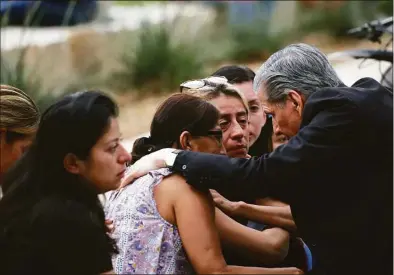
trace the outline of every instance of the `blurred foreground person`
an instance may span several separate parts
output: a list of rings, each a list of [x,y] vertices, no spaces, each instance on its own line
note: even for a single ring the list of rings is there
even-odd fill
[[[125,170],[125,163],[130,161],[130,155],[120,144],[121,137],[117,120],[117,106],[111,99],[99,92],[91,91],[68,95],[48,108],[43,115],[34,141],[31,147],[15,166],[8,172],[4,180],[5,193],[0,202],[0,244],[1,274],[98,274],[112,271],[111,255],[116,252],[115,242],[108,236],[108,230],[104,221],[104,213],[97,195],[118,187]]]
[[[123,189],[113,192],[110,196],[106,206],[106,218],[114,221],[115,227],[113,234],[119,248],[119,254],[113,257],[114,270],[118,274],[193,274],[302,274],[297,268],[272,268],[247,267],[227,265],[222,254],[219,235],[215,226],[215,212],[212,198],[209,193],[198,190],[188,185],[182,177],[171,173],[170,169],[158,169],[137,180]],[[190,151],[217,154],[225,153],[222,144],[222,131],[218,125],[219,113],[213,105],[199,98],[186,94],[174,94],[164,101],[155,114],[151,126],[150,137],[144,137],[136,140],[133,149],[133,161],[162,148],[170,147]]]
[[[324,54],[314,47],[302,43],[290,45],[272,55],[257,72],[254,82],[254,88],[284,135],[291,137],[287,144],[280,146],[270,154],[259,158],[237,159],[195,152],[164,149],[142,159],[133,166],[133,171],[123,184],[153,169],[166,166],[185,177],[187,183],[201,189],[215,189],[220,193],[230,189],[259,197],[271,197],[289,204],[299,233],[307,242],[314,245],[313,254],[316,259],[316,264],[311,273],[318,274],[392,274],[393,246],[392,242],[393,164],[393,101],[392,92],[371,78],[362,78],[349,87],[343,84]]]
[[[35,103],[27,94],[15,87],[1,84],[0,87],[0,189],[4,175],[9,169],[22,155],[29,147],[35,135],[39,122],[40,116],[39,111]]]

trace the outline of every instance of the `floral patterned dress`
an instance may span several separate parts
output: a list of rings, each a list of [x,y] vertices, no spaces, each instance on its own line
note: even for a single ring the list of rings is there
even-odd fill
[[[105,207],[106,218],[113,220],[115,228],[112,237],[116,240],[119,250],[119,254],[115,255],[112,260],[114,270],[116,274],[190,274],[194,273],[193,269],[186,256],[177,228],[162,218],[157,209],[156,203],[153,196],[153,188],[161,182],[163,178],[171,173],[168,169],[160,169],[150,173],[145,176],[138,179],[134,182],[121,190],[111,193]]]

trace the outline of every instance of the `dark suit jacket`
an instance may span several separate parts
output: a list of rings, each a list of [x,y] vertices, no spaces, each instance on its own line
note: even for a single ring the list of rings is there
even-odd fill
[[[272,120],[271,116],[268,116],[266,122],[262,128],[261,132],[258,138],[255,142],[249,149],[248,153],[252,156],[260,156],[269,152],[272,151],[272,139],[273,127]]]
[[[392,237],[393,155],[393,104],[392,92],[382,86],[376,81],[370,78],[362,78],[351,87],[323,88],[310,95],[306,102],[303,113],[301,126],[298,134],[272,153],[259,158],[245,159],[231,159],[225,156],[205,154],[185,151],[178,154],[172,170],[182,173],[188,183],[198,188],[213,188],[224,194],[231,192],[256,197],[270,196],[289,203],[301,237],[310,245],[314,246],[314,256],[316,260],[315,274],[392,274]]]

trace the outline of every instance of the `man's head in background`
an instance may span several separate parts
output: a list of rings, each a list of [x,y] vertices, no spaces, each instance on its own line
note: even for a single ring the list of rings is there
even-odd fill
[[[309,96],[323,88],[332,87],[336,87],[344,85],[325,55],[317,47],[302,43],[289,45],[273,54],[264,62],[257,72],[254,81],[254,90],[258,95],[265,108],[267,108],[266,112],[272,116],[274,121],[274,132],[277,134],[281,133],[290,138],[296,135],[300,128],[304,107]]]
[[[262,128],[266,120],[266,116],[264,112],[260,101],[256,94],[253,90],[253,82],[255,74],[251,69],[245,66],[237,65],[230,65],[222,67],[212,74],[212,76],[222,76],[227,78],[228,82],[232,84],[241,91],[244,95],[247,101],[250,110],[249,121],[250,122],[249,127],[249,146],[252,146],[259,136]]]

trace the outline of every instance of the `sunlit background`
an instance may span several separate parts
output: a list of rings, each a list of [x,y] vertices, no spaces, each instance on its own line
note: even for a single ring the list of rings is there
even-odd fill
[[[290,43],[305,42],[317,46],[329,56],[345,84],[350,85],[363,75],[380,79],[381,73],[388,65],[374,62],[339,58],[333,53],[347,49],[380,49],[392,37],[383,37],[381,45],[364,40],[349,37],[345,31],[375,19],[384,18],[393,14],[393,1],[198,1],[85,1],[63,1],[60,7],[54,1],[1,1],[2,18],[1,41],[1,82],[21,88],[30,94],[43,109],[61,95],[83,89],[100,89],[113,96],[120,106],[120,126],[129,145],[135,136],[146,133],[156,107],[169,94],[177,91],[178,84],[188,79],[206,76],[224,64],[245,64],[256,70],[271,53]],[[52,14],[45,24],[53,26],[42,26],[44,21],[43,12]],[[10,2],[19,2],[16,9],[9,12]],[[26,17],[23,11],[29,2],[29,10]]]

